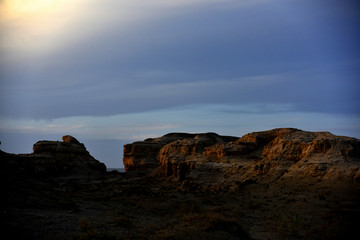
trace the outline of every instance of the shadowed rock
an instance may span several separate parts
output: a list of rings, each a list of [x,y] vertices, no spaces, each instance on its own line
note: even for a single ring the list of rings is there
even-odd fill
[[[91,156],[83,144],[73,137],[68,135],[63,137],[64,142],[56,141],[39,141],[33,145],[33,154],[10,154],[2,152],[3,164],[6,163],[11,171],[20,172],[27,175],[42,176],[78,175],[85,174],[87,175],[105,173],[106,171],[106,166]]]

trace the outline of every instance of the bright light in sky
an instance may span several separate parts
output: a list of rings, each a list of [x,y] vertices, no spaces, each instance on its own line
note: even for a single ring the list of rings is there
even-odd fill
[[[103,0],[0,0],[0,138],[3,150],[23,152],[39,139],[59,139],[62,135],[71,134],[85,142],[93,140],[89,153],[95,152],[97,157],[112,167],[121,165],[121,144],[144,138],[158,136],[173,131],[197,132],[210,131],[231,135],[240,135],[250,131],[263,130],[275,127],[292,127],[315,131],[320,130],[332,131],[336,134],[360,137],[359,119],[360,115],[360,64],[359,4],[351,0],[256,0],[252,1],[226,0],[148,0]],[[116,146],[116,154],[109,146]]]
[[[41,14],[57,7],[61,1],[53,0],[5,0],[3,4],[6,12],[10,15],[16,16],[22,14],[20,15],[27,14]]]
[[[0,47],[4,50],[15,52],[22,56],[31,55],[38,55],[53,49],[61,44],[67,29],[78,13],[80,1],[62,0],[7,0],[0,2],[0,30],[1,38]],[[11,55],[7,58],[12,59]]]

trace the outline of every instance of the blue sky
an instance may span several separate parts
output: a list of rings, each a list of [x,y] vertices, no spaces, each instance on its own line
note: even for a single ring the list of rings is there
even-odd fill
[[[32,144],[41,139],[59,140],[62,135],[70,134],[84,142],[91,154],[111,167],[122,167],[122,144],[175,131],[194,132],[208,132],[239,136],[249,132],[279,127],[294,127],[312,131],[329,131],[335,134],[360,138],[360,82],[360,35],[358,30],[360,26],[359,3],[349,0],[257,0],[253,1],[227,0],[186,0],[170,1],[160,0],[138,1],[107,0],[103,1],[87,0],[70,1],[34,0],[31,5],[18,1],[0,1],[0,131],[1,149],[11,152],[31,152]]]

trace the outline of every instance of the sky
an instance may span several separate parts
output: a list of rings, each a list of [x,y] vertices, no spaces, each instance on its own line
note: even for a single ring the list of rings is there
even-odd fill
[[[90,153],[111,168],[122,168],[122,145],[150,137],[158,137],[170,132],[214,132],[224,135],[241,136],[247,133],[281,127],[292,127],[310,131],[329,131],[335,134],[360,138],[360,3],[355,0],[152,0],[145,1],[132,0],[0,0],[0,148],[4,151],[15,153],[30,153],[34,143],[40,140],[61,140],[61,136],[69,134],[84,143]]]

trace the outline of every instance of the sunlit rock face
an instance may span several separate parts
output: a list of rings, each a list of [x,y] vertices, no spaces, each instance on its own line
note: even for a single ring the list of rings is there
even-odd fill
[[[360,181],[360,140],[348,137],[336,136],[328,132],[309,132],[291,128],[281,128],[266,131],[250,133],[240,138],[220,136],[214,133],[198,134],[187,134],[167,135],[163,137],[126,145],[124,149],[124,163],[127,170],[150,169],[159,168],[167,177],[174,177],[185,184],[209,189],[222,188],[233,192],[244,186],[240,183],[252,181],[266,184],[280,182],[290,184],[295,184],[299,182],[326,182],[340,185]]]
[[[137,170],[148,170],[157,167],[161,165],[164,169],[171,169],[177,167],[173,166],[168,168],[167,166],[171,165],[171,161],[176,165],[177,165],[172,158],[172,156],[180,158],[181,155],[185,156],[194,153],[202,153],[205,147],[210,146],[216,143],[229,141],[232,140],[237,139],[236,137],[220,136],[214,133],[197,134],[181,133],[170,133],[161,137],[152,139],[146,139],[145,141],[135,142],[124,146],[124,153],[123,161],[126,171]],[[171,175],[173,171],[169,171],[167,174]],[[176,168],[173,172],[177,172]],[[181,162],[185,159],[179,160]],[[173,149],[174,146],[177,149]]]
[[[204,151],[209,147],[218,144],[223,144],[231,140],[236,140],[236,137],[221,136],[217,134],[213,133],[206,133],[202,134],[197,134],[192,138],[188,138],[175,141],[168,144],[161,149],[158,155],[158,161],[166,176],[170,176],[173,175],[178,177],[181,182],[189,172],[196,166],[196,162],[201,162],[202,160]]]

